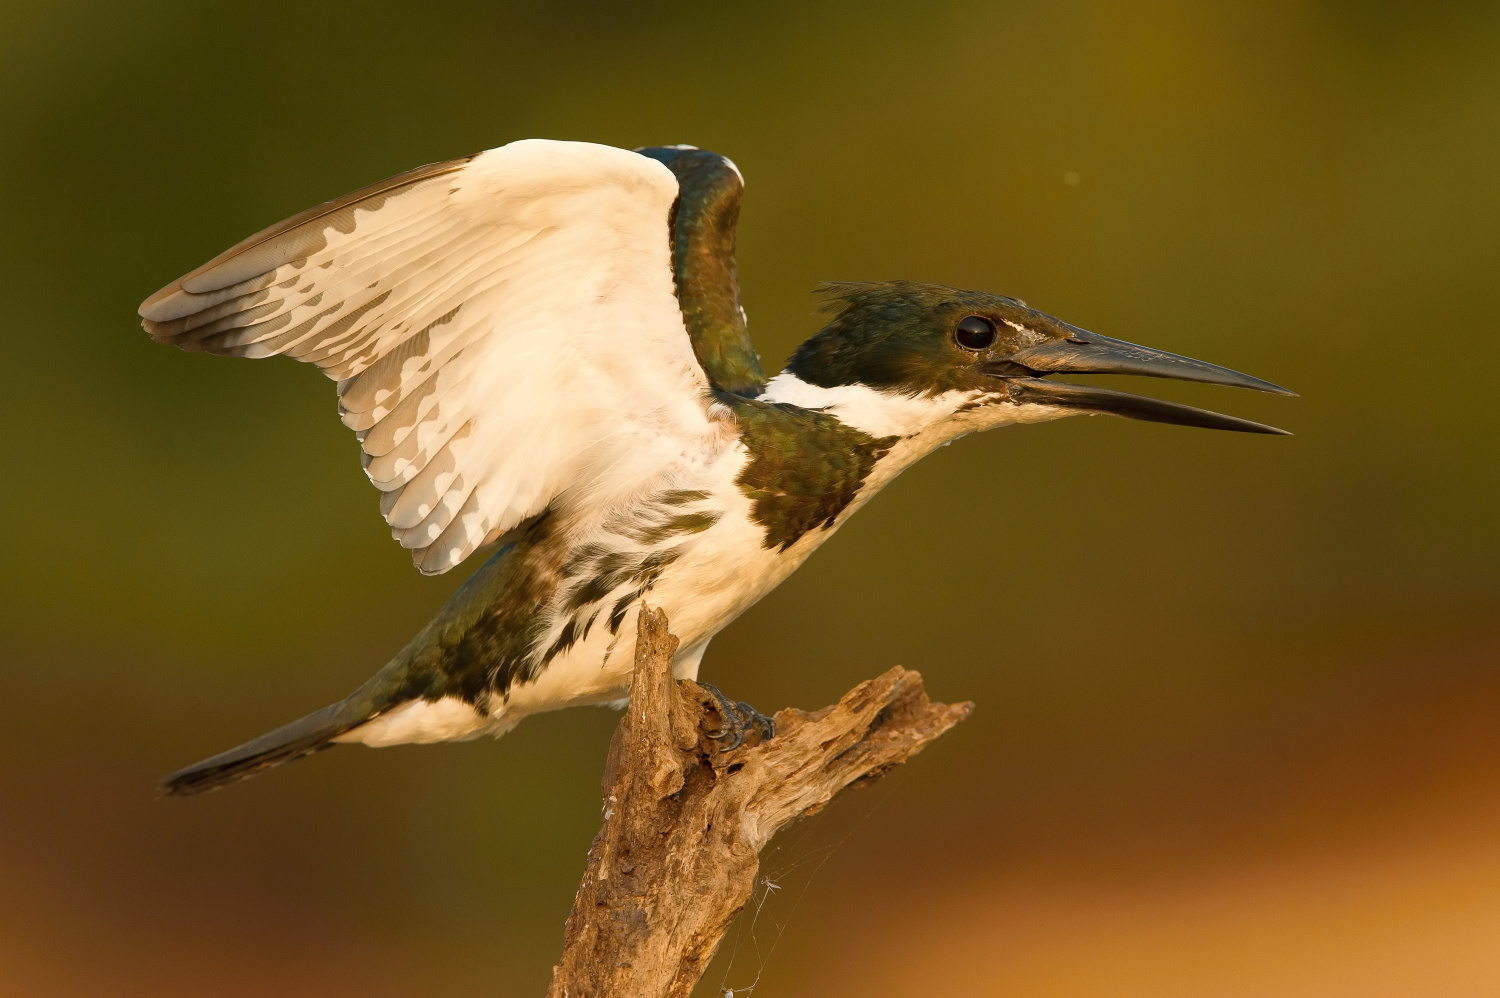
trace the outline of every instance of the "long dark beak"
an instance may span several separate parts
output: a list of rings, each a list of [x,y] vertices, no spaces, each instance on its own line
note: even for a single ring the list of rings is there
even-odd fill
[[[1296,393],[1266,381],[1198,360],[1106,337],[1058,322],[1069,335],[1021,349],[996,363],[994,373],[1004,378],[1011,387],[1011,398],[1018,402],[1058,406],[1143,420],[1234,431],[1287,435],[1286,431],[1267,425],[1188,406],[1103,388],[1047,381],[1040,377],[1050,373],[1131,374],[1246,388],[1289,396]]]

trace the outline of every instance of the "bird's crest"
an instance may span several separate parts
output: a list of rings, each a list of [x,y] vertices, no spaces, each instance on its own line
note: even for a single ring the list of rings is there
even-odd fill
[[[873,282],[820,282],[812,291],[821,299],[815,311],[834,319],[859,306],[872,305],[878,307],[882,304],[900,302],[908,304],[925,300],[933,304],[963,296],[974,296],[975,293],[940,284],[902,280]],[[985,294],[984,298],[1024,306],[1023,302],[1003,296]]]

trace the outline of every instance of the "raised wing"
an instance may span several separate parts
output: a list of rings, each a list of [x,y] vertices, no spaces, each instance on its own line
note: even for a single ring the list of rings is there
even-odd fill
[[[678,295],[694,351],[714,387],[750,398],[763,393],[767,381],[748,333],[745,313],[740,304],[736,264],[736,230],[744,181],[732,161],[716,153],[687,146],[639,148],[638,153],[663,162],[677,178],[681,192],[672,219],[673,260]]]
[[[640,488],[656,454],[674,454],[715,432],[706,414],[708,385],[693,355],[674,290],[668,220],[679,186],[665,166],[632,152],[585,143],[523,140],[466,159],[423,167],[316,208],[253,236],[149,298],[139,311],[152,338],[190,350],[249,357],[284,355],[315,364],[339,384],[340,414],[362,442],[364,470],[382,493],[381,512],[423,573],[442,573],[487,542],[550,506],[586,494],[594,503]]]

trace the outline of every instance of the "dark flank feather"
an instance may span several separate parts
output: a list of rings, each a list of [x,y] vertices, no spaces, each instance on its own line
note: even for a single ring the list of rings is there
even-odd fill
[[[460,700],[485,716],[493,695],[504,695],[513,684],[533,680],[555,656],[567,650],[597,625],[618,634],[624,616],[680,554],[670,543],[707,530],[720,518],[718,512],[684,509],[708,497],[697,490],[671,490],[656,495],[631,518],[615,525],[615,536],[646,546],[634,554],[602,542],[571,546],[550,515],[537,516],[509,543],[502,546],[447,602],[430,623],[380,671],[346,699],[165,778],[161,786],[168,796],[184,796],[220,787],[331,746],[335,738],[410,701]],[[566,622],[556,640],[543,651],[539,647],[554,598]]]

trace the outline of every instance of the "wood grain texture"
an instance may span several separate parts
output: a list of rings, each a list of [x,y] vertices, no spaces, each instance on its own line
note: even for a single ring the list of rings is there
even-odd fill
[[[705,970],[725,932],[752,896],[760,852],[777,831],[800,816],[815,813],[846,788],[866,784],[909,758],[970,714],[972,703],[945,705],[928,702],[919,674],[897,667],[854,688],[833,705],[811,713],[787,707],[776,714],[777,736],[762,743],[756,734],[736,750],[722,751],[710,735],[724,727],[714,698],[693,682],[673,680],[670,663],[677,646],[663,612],[642,607],[630,703],[612,741],[603,784],[605,822],[590,848],[586,872],[566,926],[563,957],[554,970],[548,998],[686,998]]]

